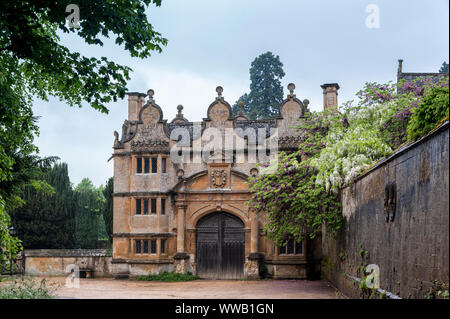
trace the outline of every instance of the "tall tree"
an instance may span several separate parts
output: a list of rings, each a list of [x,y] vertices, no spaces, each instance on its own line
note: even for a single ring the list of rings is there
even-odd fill
[[[281,85],[281,80],[285,75],[282,62],[280,60],[279,56],[274,56],[272,52],[267,52],[257,57],[251,64],[250,73],[250,92],[247,96],[243,95],[241,99],[244,104],[244,110],[250,119],[264,119],[273,117],[278,114],[278,107],[283,100],[283,89]],[[233,114],[237,114],[239,110],[237,103],[233,106]]]
[[[439,73],[449,73],[449,65],[448,63],[444,61],[439,71]]]
[[[13,210],[11,214],[12,223],[17,231],[17,235],[21,239],[24,248],[33,249],[45,248],[50,249],[62,249],[73,248],[74,236],[74,220],[75,206],[73,192],[68,173],[68,168],[66,163],[52,165],[53,167],[44,171],[42,175],[43,180],[53,187],[53,191],[45,193],[37,191],[35,187],[29,186],[25,187],[22,197],[25,203],[24,205]]]
[[[103,37],[113,37],[116,44],[129,52],[132,57],[147,58],[154,52],[161,52],[167,41],[160,33],[154,30],[145,11],[152,4],[160,6],[162,0],[79,0],[75,2],[79,9],[79,30],[77,21],[71,26],[66,23],[66,8],[74,1],[68,0],[41,1],[29,0],[1,0],[0,5],[0,168],[0,188],[4,188],[0,196],[3,207],[2,212],[5,218],[0,219],[2,229],[8,228],[9,207],[14,206],[20,187],[9,188],[6,184],[14,178],[15,154],[31,155],[38,150],[33,143],[34,136],[39,133],[32,111],[32,102],[35,97],[47,100],[49,95],[59,98],[71,106],[81,106],[83,102],[102,112],[109,112],[105,104],[125,96],[127,82],[131,68],[116,63],[105,57],[87,57],[63,45],[60,39],[60,33],[66,33],[81,38],[86,44],[103,46]],[[31,183],[31,179],[22,180],[21,187]],[[4,243],[12,241],[6,234]],[[72,9],[75,16],[77,12]]]
[[[90,179],[84,178],[75,188],[76,205],[75,218],[75,244],[76,248],[88,249],[93,248],[97,248],[99,229],[99,217],[103,209],[103,195],[101,191],[94,186]]]
[[[10,215],[12,210],[16,209],[24,204],[23,191],[25,187],[31,188],[39,194],[51,194],[53,189],[42,176],[44,171],[50,167],[59,158],[55,157],[41,158],[36,155],[29,154],[22,146],[31,145],[26,137],[21,140],[16,137],[8,137],[2,129],[0,129],[0,142],[3,140],[2,135],[7,139],[13,142],[2,149],[2,143],[0,143],[0,152],[4,151],[3,155],[8,158],[12,164],[6,173],[7,178],[0,177],[0,268],[7,263],[11,257],[15,258],[19,250],[23,247],[19,238],[12,235],[10,231],[11,221]],[[2,175],[2,166],[0,161],[0,175]]]
[[[114,180],[112,176],[111,178],[109,178],[103,190],[103,194],[105,198],[105,201],[102,215],[104,220],[106,231],[108,235],[110,242],[112,241],[113,227],[113,182]]]

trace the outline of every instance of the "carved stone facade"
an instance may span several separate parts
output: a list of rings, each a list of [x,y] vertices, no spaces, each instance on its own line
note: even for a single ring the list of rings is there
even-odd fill
[[[213,187],[218,188],[224,188],[227,183],[227,171],[223,169],[215,169],[211,171],[211,183]]]
[[[201,122],[189,122],[182,114],[183,107],[179,104],[177,116],[170,122],[164,120],[162,110],[155,102],[153,89],[144,93],[128,93],[128,118],[124,122],[120,139],[118,132],[114,132],[114,171],[113,274],[117,277],[126,277],[165,271],[192,272],[208,278],[258,278],[261,269],[267,270],[267,275],[276,278],[308,278],[319,266],[320,246],[310,242],[290,243],[284,248],[277,247],[262,234],[264,216],[257,217],[247,204],[249,197],[247,178],[259,174],[257,163],[263,162],[267,163],[276,156],[279,151],[292,151],[296,149],[301,139],[295,127],[308,110],[309,100],[300,101],[294,93],[295,86],[291,83],[288,87],[290,92],[279,108],[279,114],[276,118],[265,120],[249,120],[242,110],[235,118],[232,114],[231,108],[222,95],[223,87],[216,88],[217,96],[207,109],[207,117]],[[211,136],[223,143],[221,147],[211,146]],[[227,147],[230,137],[232,148]],[[251,158],[254,150],[257,158]]]

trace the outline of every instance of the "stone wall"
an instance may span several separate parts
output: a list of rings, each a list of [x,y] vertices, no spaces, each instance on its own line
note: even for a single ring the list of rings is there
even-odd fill
[[[379,268],[380,289],[388,292],[388,297],[415,298],[424,298],[428,291],[433,288],[435,280],[449,284],[449,127],[447,122],[435,131],[417,142],[398,151],[389,158],[379,163],[350,186],[342,190],[343,214],[345,218],[345,225],[336,239],[332,239],[324,230],[322,272],[323,276],[349,297],[354,298],[367,297],[367,293],[363,294],[359,284],[364,275],[362,270],[364,266],[375,263]],[[385,198],[392,200],[385,203]]]
[[[91,271],[92,277],[106,277],[111,276],[112,272],[111,262],[112,256],[110,250],[96,249],[38,249],[34,250],[25,250],[22,255],[24,266],[24,274],[34,276],[64,276],[69,274],[75,265],[79,267],[79,270],[83,271],[87,269]]]

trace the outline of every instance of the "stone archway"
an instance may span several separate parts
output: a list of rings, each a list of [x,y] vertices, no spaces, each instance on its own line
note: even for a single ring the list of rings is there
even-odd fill
[[[244,223],[237,217],[225,212],[216,212],[200,218],[196,226],[196,256],[197,264],[196,269],[197,275],[202,278],[217,279],[242,279],[244,275],[245,249],[245,242]]]

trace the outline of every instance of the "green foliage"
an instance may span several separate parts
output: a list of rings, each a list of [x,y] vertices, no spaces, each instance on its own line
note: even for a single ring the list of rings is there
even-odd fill
[[[251,64],[250,73],[250,94],[244,94],[238,101],[244,102],[244,110],[247,116],[251,119],[260,119],[271,118],[278,115],[278,107],[283,100],[283,89],[281,85],[281,79],[285,76],[279,56],[274,56],[271,52],[267,52],[257,57]],[[237,102],[233,106],[233,114],[236,115],[239,110]]]
[[[449,299],[449,284],[438,280],[434,280],[436,281],[433,281],[433,285],[426,294],[425,297],[427,299]]]
[[[46,279],[42,279],[39,284],[35,281],[29,278],[25,278],[22,280],[15,280],[8,284],[4,285],[0,285],[0,299],[50,299],[54,298],[54,291],[56,290],[56,286],[47,283]]]
[[[357,176],[374,162],[391,153],[393,149],[383,137],[382,125],[395,114],[395,102],[392,98],[393,90],[393,85],[379,85],[375,83],[367,83],[362,91],[358,92],[359,101],[358,105],[353,105],[352,101],[343,105],[335,114],[327,135],[323,140],[325,147],[316,158],[312,159],[312,165],[318,171],[316,183],[327,190],[337,194],[344,185],[352,183]]]
[[[38,149],[33,145],[34,135],[38,133],[36,123],[36,118],[32,116],[31,104],[32,96],[26,92],[23,88],[25,84],[22,78],[12,78],[4,73],[3,63],[6,63],[0,54],[0,169],[0,196],[3,198],[5,207],[7,212],[23,204],[23,201],[20,196],[24,186],[31,185],[38,190],[46,192],[51,191],[48,186],[40,181],[41,169],[48,167],[58,159],[55,157],[41,158],[33,153]]]
[[[448,63],[444,61],[439,71],[439,73],[447,73],[448,75],[449,71],[449,65]]]
[[[407,141],[406,131],[410,124],[411,114],[419,114],[424,105],[439,105],[439,110],[446,109],[448,114],[448,78],[436,84],[430,80],[422,79],[412,82],[401,82],[397,91],[397,85],[390,83],[386,84],[368,83],[357,95],[359,101],[355,106],[352,101],[346,103],[337,110],[333,109],[320,112],[307,113],[298,126],[299,135],[303,137],[298,151],[291,154],[280,153],[276,163],[262,165],[262,174],[249,180],[252,196],[249,204],[254,208],[256,213],[266,213],[264,229],[268,237],[279,244],[288,236],[301,240],[306,233],[312,238],[321,231],[322,224],[326,225],[329,232],[336,233],[342,225],[340,190],[343,186],[351,184],[361,173],[382,158],[390,155],[395,148]],[[433,126],[442,119],[438,112],[424,111],[436,119]],[[366,258],[367,253],[362,249],[360,253]],[[442,107],[445,98],[447,102],[446,107]],[[419,135],[427,130],[419,131],[416,127]],[[447,96],[443,95],[447,86]]]
[[[74,188],[76,201],[75,224],[75,248],[90,249],[97,248],[97,242],[99,238],[99,218],[103,209],[104,199],[101,189],[96,188],[88,178],[85,178]]]
[[[181,273],[169,272],[166,271],[159,274],[150,274],[143,276],[139,276],[138,275],[137,280],[144,281],[151,281],[172,282],[176,282],[191,281],[199,279],[199,277],[189,272],[185,274]]]
[[[408,138],[413,141],[428,133],[433,129],[445,118],[449,118],[449,98],[448,77],[447,80],[441,80],[442,86],[438,86],[426,87],[423,99],[413,111],[410,121],[407,128]]]
[[[75,220],[74,221],[75,208],[74,195],[68,173],[68,167],[66,163],[60,163],[42,171],[42,181],[52,186],[52,192],[41,192],[30,186],[25,187],[22,193],[22,198],[25,204],[11,211],[12,223],[16,230],[19,238],[21,239],[25,248],[30,249],[68,249],[73,248]]]
[[[14,259],[17,257],[17,253],[21,250],[22,246],[20,241],[17,237],[11,236],[9,227],[10,223],[10,216],[5,212],[4,202],[0,195],[0,269],[9,261],[11,257]]]
[[[152,3],[159,6],[162,0],[131,0],[103,1],[81,0],[76,2],[80,10],[80,29],[67,28],[65,8],[71,1],[58,1],[39,3],[29,0],[2,0],[0,26],[0,57],[8,62],[3,64],[5,74],[9,77],[21,77],[25,83],[24,89],[45,100],[48,95],[56,96],[71,105],[81,106],[81,101],[86,101],[94,108],[107,113],[106,103],[124,97],[126,90],[126,82],[129,78],[130,68],[116,64],[104,57],[99,58],[82,56],[80,53],[71,51],[61,44],[57,31],[76,35],[91,45],[103,45],[102,38],[115,37],[115,44],[122,46],[134,57],[146,58],[150,56],[152,51],[161,52],[167,41],[153,27],[148,20],[145,10]]]
[[[436,83],[428,79],[418,79],[412,82],[404,81],[400,83],[398,93],[395,86],[391,83],[385,84],[369,83],[358,93],[359,101],[357,105],[352,105],[352,101],[343,105],[336,115],[338,119],[333,122],[337,124],[330,127],[329,134],[325,137],[323,142],[326,146],[317,158],[312,160],[312,164],[318,171],[316,183],[335,193],[339,192],[342,187],[350,184],[365,170],[382,158],[390,155],[394,150],[413,136],[421,136],[427,133],[441,121],[444,115],[448,116],[448,77]],[[417,117],[426,119],[429,123],[428,127],[422,122],[416,125]],[[347,123],[342,126],[338,123]]]
[[[363,259],[367,257],[369,252],[368,251],[364,249],[360,249],[359,254]]]
[[[297,152],[291,154],[281,153],[276,164],[271,166],[267,164],[262,165],[261,175],[249,179],[250,190],[252,194],[249,203],[257,214],[265,213],[266,219],[264,230],[267,236],[278,245],[288,237],[292,237],[301,242],[307,233],[310,238],[314,238],[320,231],[324,222],[329,228],[331,233],[340,229],[342,223],[341,206],[338,195],[327,192],[323,186],[319,186],[315,183],[317,171],[311,165],[311,159],[318,154],[324,146],[322,140],[327,133],[332,120],[336,118],[332,111],[308,114],[299,127],[300,133],[304,138]],[[272,172],[265,173],[264,169],[271,169]],[[305,160],[299,162],[300,157]]]
[[[109,178],[104,189],[103,190],[103,195],[105,199],[105,202],[102,214],[107,234],[110,242],[112,241],[113,227],[113,194],[114,190],[113,188],[114,178],[112,177],[110,178]]]
[[[34,136],[39,134],[32,108],[33,97],[48,100],[48,96],[54,96],[72,106],[81,106],[84,101],[92,107],[103,112],[109,112],[105,104],[125,96],[126,85],[131,69],[109,60],[105,57],[85,57],[61,44],[58,32],[68,33],[81,38],[88,44],[103,46],[103,38],[114,37],[116,45],[122,46],[134,57],[145,58],[150,56],[153,51],[160,52],[168,41],[150,25],[145,12],[146,8],[152,4],[160,6],[162,0],[119,0],[115,1],[81,0],[76,2],[80,10],[80,21],[81,29],[66,28],[66,6],[73,2],[68,0],[58,1],[2,0],[0,4],[0,173],[0,196],[2,200],[1,206],[0,227],[2,234],[2,250],[12,251],[16,241],[6,235],[10,219],[7,214],[24,203],[21,196],[22,188],[29,185],[46,192],[50,191],[49,187],[37,179],[33,169],[36,159],[32,154],[38,151],[33,142]]]

